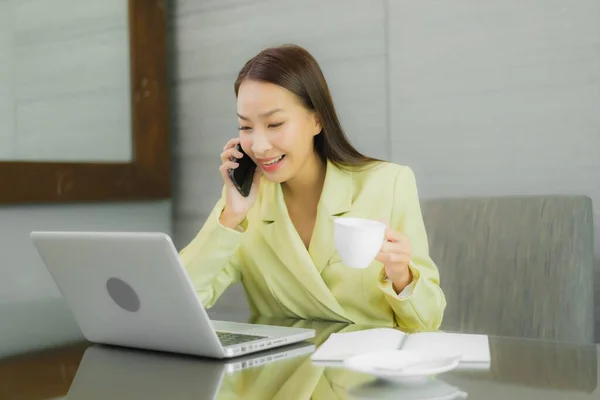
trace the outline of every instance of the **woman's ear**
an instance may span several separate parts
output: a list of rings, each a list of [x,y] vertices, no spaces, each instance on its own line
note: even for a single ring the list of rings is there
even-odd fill
[[[316,136],[322,132],[322,127],[321,120],[319,116],[316,112],[313,112],[311,117],[314,129],[313,132],[313,136]]]

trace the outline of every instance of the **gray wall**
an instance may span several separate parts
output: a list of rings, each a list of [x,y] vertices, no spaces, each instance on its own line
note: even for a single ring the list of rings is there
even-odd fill
[[[173,84],[177,189],[174,206],[176,243],[181,247],[190,240],[201,227],[219,192],[219,150],[229,137],[237,135],[233,83],[236,73],[246,60],[265,46],[291,41],[307,47],[319,61],[330,84],[345,129],[358,148],[369,154],[411,166],[415,170],[422,198],[474,195],[534,194],[588,194],[594,199],[596,221],[600,221],[600,52],[599,0],[468,1],[394,0],[265,1],[251,0],[210,1],[206,0],[178,0],[174,5],[172,20],[174,71]],[[600,222],[596,223],[598,239],[600,235]]]
[[[0,303],[28,302],[46,298],[57,298],[61,296],[58,291],[29,238],[29,233],[33,230],[82,230],[119,231],[157,231],[171,233],[171,201],[166,201],[148,202],[101,204],[37,205],[36,206],[0,207]]]

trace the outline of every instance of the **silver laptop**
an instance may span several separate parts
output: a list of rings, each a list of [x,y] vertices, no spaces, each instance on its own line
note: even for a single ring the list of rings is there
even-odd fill
[[[72,312],[76,321],[84,336],[92,342],[218,358],[228,358],[311,339],[315,336],[315,330],[309,329],[249,324],[210,320],[180,260],[178,253],[169,236],[163,233],[83,232],[32,232],[30,236],[38,252]]]
[[[223,378],[234,374],[238,371],[273,363],[282,360],[309,355],[316,347],[312,344],[303,342],[281,348],[225,360],[212,360],[168,354],[98,345],[90,346],[85,352],[69,390],[66,399],[84,399],[88,400],[125,399],[133,400],[138,399],[214,399],[218,397]]]

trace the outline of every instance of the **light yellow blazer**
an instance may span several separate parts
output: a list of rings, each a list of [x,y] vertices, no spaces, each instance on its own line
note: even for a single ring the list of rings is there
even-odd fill
[[[256,202],[243,222],[241,231],[225,228],[217,221],[225,203],[224,191],[199,233],[179,254],[204,306],[211,308],[227,287],[241,280],[252,312],[258,315],[327,320],[399,327],[408,332],[439,329],[446,304],[445,297],[439,285],[439,271],[429,255],[427,238],[421,213],[414,174],[409,167],[384,162],[361,171],[346,172],[328,162],[324,187],[318,207],[314,231],[308,251],[289,217],[280,186],[263,178]],[[413,280],[408,296],[398,296],[385,276],[382,264],[375,260],[367,269],[355,269],[344,266],[334,244],[333,219],[338,216],[347,216],[388,220],[391,227],[407,235],[411,239]]]

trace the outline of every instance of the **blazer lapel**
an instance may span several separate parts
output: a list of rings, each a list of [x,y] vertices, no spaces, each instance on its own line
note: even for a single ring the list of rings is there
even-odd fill
[[[352,175],[348,172],[343,171],[339,169],[332,164],[328,163],[325,182],[319,203],[315,227],[309,248],[309,252],[320,274],[335,252],[334,229],[334,219],[350,211],[352,206],[353,186]]]
[[[303,286],[306,291],[312,295],[325,306],[342,318],[347,319],[344,311],[322,279],[320,273],[335,250],[333,235],[332,220],[336,215],[350,210],[352,187],[352,177],[328,163],[324,188],[319,204],[311,243],[307,251],[288,214],[280,184],[266,182],[261,205],[262,229],[265,240],[281,261]]]

